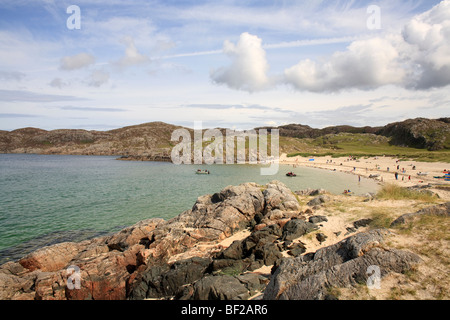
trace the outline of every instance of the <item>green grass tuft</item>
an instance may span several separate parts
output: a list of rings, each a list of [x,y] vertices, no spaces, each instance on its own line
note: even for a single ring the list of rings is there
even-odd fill
[[[394,184],[385,184],[377,194],[377,198],[381,199],[390,200],[415,200],[429,202],[434,202],[439,199],[435,195],[425,192],[404,188]]]

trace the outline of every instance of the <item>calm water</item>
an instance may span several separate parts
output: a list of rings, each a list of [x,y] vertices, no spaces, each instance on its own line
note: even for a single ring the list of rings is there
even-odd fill
[[[249,182],[265,184],[273,180],[280,180],[293,190],[299,190],[307,188],[323,188],[335,193],[339,193],[348,188],[357,193],[375,192],[378,186],[372,181],[364,179],[359,184],[357,177],[352,175],[309,168],[296,168],[281,166],[278,174],[274,176],[260,176],[260,166],[250,165],[176,166],[170,163],[116,161],[115,157],[40,155],[10,155],[0,154],[0,263],[19,258],[25,254],[42,246],[64,241],[76,241],[118,230],[142,220],[155,217],[169,219],[192,207],[198,196],[218,192],[226,186]],[[197,168],[210,170],[211,175],[195,175]],[[297,178],[287,178],[284,173],[294,170],[297,174]]]

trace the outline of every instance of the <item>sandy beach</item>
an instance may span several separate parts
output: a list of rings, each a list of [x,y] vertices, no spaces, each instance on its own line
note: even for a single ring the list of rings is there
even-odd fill
[[[450,170],[450,163],[434,162],[405,161],[389,157],[372,157],[361,159],[353,159],[350,157],[332,158],[331,156],[323,157],[309,158],[297,156],[297,157],[288,158],[286,154],[282,154],[280,158],[280,164],[292,165],[294,169],[298,166],[318,168],[338,171],[361,176],[362,177],[375,179],[381,183],[395,183],[404,187],[414,186],[422,184],[436,183],[449,184],[450,182],[440,179],[433,178],[436,176],[444,176],[444,171]]]
[[[405,161],[388,157],[373,157],[355,160],[350,157],[332,158],[331,156],[314,158],[296,157],[288,158],[286,154],[280,156],[280,164],[285,164],[292,165],[294,169],[297,166],[334,170],[342,172],[346,172],[368,178],[372,177],[376,180],[382,182],[389,182],[396,183],[405,187],[421,184],[436,183],[450,184],[450,182],[433,178],[436,176],[443,176],[445,171],[450,169],[450,164],[441,162],[431,162]],[[396,180],[395,173],[399,174]],[[424,173],[428,175],[420,175]]]

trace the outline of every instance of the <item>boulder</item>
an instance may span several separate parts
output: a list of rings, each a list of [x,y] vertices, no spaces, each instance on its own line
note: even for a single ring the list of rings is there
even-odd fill
[[[321,233],[317,233],[316,235],[316,239],[321,243],[325,241],[326,241],[327,237],[325,234]]]
[[[281,253],[281,249],[277,244],[273,243],[268,243],[260,242],[255,248],[254,252],[255,258],[255,260],[262,260],[264,264],[264,265],[269,266],[273,265],[274,263],[283,257]]]
[[[278,209],[282,211],[299,211],[300,206],[296,198],[292,192],[287,186],[282,183],[278,181],[273,181],[268,184],[266,189],[263,192],[265,203],[266,204],[265,209],[266,214],[274,210]]]
[[[148,298],[159,298],[164,296],[164,290],[163,292],[161,281],[164,274],[170,270],[170,266],[166,264],[150,266],[143,272],[138,275],[130,286],[131,286],[130,292],[128,295],[129,299],[136,300],[142,300]]]
[[[326,202],[330,201],[330,197],[329,197],[326,195],[320,195],[316,197],[308,202],[307,205],[313,207],[313,206],[317,206],[321,205]]]
[[[351,286],[355,286],[361,283],[367,283],[370,273],[369,274],[370,267],[376,266],[380,268],[382,277],[393,272],[402,273],[413,268],[420,260],[416,255],[405,251],[395,250],[386,250],[378,248],[374,248],[365,255],[335,266],[332,268],[325,270],[296,282],[280,294],[278,300],[322,300],[327,299],[329,288],[335,287],[340,288]]]
[[[67,278],[64,273],[65,272],[38,272],[35,282],[35,300],[64,300],[66,297],[66,288]]]
[[[20,265],[27,269],[31,271],[37,270],[46,271],[56,271],[61,269],[67,266],[70,261],[82,251],[84,247],[87,243],[85,242],[81,243],[65,242],[50,246],[39,249],[27,255],[19,260]]]
[[[326,192],[326,190],[322,189],[313,189],[307,188],[309,189],[304,189],[299,191],[295,191],[294,193],[300,196],[315,196],[323,194],[327,193]]]
[[[306,252],[306,248],[304,244],[300,242],[298,243],[296,243],[290,246],[288,253],[288,254],[292,256],[297,257]]]
[[[222,259],[228,259],[239,260],[243,258],[244,258],[242,241],[238,240],[235,240],[228,248],[221,252],[220,257]]]
[[[208,276],[198,281],[194,286],[194,293],[193,298],[196,300],[232,300],[240,295],[248,292],[244,284],[243,284],[236,278],[231,276],[225,275],[220,276]]]
[[[34,274],[27,277],[21,277],[16,275],[9,272],[4,272],[3,266],[0,270],[0,300],[10,300],[15,299],[20,296],[24,294],[31,294],[29,298],[34,299],[35,294],[33,290],[34,285],[36,277],[36,271]]]
[[[236,276],[236,277],[240,282],[244,284],[247,289],[250,293],[251,294],[262,289],[265,285],[267,279],[257,274],[251,273],[247,273],[240,275]]]
[[[309,218],[309,222],[315,224],[317,224],[321,222],[327,222],[328,220],[329,219],[325,216],[317,215],[316,216],[312,216]]]
[[[71,264],[79,268],[80,283],[81,288],[72,290],[66,289],[66,298],[69,300],[84,300],[88,299],[97,300],[124,300],[127,296],[127,281],[131,274],[138,268],[137,261],[137,253],[144,247],[141,245],[136,245],[123,252],[115,250],[92,257],[88,259],[78,260],[71,261]],[[66,274],[66,270],[61,270]]]
[[[365,227],[369,225],[373,220],[374,219],[367,218],[365,219],[361,219],[354,222],[353,223],[354,228],[359,229],[357,228],[364,227]]]
[[[180,289],[183,285],[192,283],[202,278],[205,273],[209,267],[211,262],[211,259],[206,259],[194,257],[194,258],[189,259],[172,264],[168,272],[163,275],[161,282],[162,289],[166,296],[175,295]]]
[[[144,220],[132,226],[124,229],[119,232],[105,238],[105,243],[111,251],[112,250],[124,251],[129,247],[139,243],[142,239],[146,239],[151,233],[154,229],[166,222],[165,220],[157,218],[152,219]]]
[[[413,213],[408,213],[403,215],[399,217],[391,223],[391,227],[394,227],[398,225],[413,221],[421,216],[426,215],[449,216],[450,216],[450,202],[447,202],[447,203],[429,207],[425,208]]]
[[[345,239],[333,245],[322,248],[310,255],[283,259],[277,268],[264,292],[264,299],[270,300],[303,299],[326,299],[329,287],[345,287],[351,285],[355,285],[359,282],[368,280],[368,267],[375,265],[382,269],[382,277],[391,272],[401,272],[411,269],[421,260],[417,255],[407,252],[383,248],[379,248],[388,232],[384,230],[373,230],[365,233],[360,233]]]
[[[316,229],[317,227],[313,224],[300,219],[292,219],[284,225],[281,240],[283,241],[287,240],[291,241],[300,237]]]
[[[246,271],[252,264],[255,260],[254,259],[254,255],[250,255],[249,257],[239,260],[231,259],[214,259],[210,267],[211,273],[232,274],[231,275],[239,274]]]

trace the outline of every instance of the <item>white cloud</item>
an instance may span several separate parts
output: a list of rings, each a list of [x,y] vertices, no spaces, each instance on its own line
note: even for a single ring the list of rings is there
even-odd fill
[[[72,56],[67,56],[62,58],[60,62],[60,69],[65,70],[75,70],[84,68],[95,63],[95,58],[93,55],[86,53],[79,53],[79,54]]]
[[[401,35],[391,34],[381,38],[353,42],[345,52],[336,52],[328,61],[321,63],[314,62],[310,60],[303,60],[297,65],[285,70],[286,81],[298,89],[318,92],[333,91],[338,91],[342,89],[370,89],[389,84],[393,84],[412,89],[426,89],[434,87],[443,87],[450,84],[450,0],[445,0],[430,10],[413,18],[404,27]]]
[[[309,60],[304,60],[289,69],[285,70],[285,79],[287,83],[292,84],[296,89],[316,92],[331,91],[336,91],[347,88],[370,89],[389,84],[400,84],[403,80],[405,73],[398,62],[399,54],[389,40],[381,38],[375,38],[370,40],[354,41],[347,49],[347,51],[334,53],[331,58],[327,61],[320,63]]]
[[[61,78],[54,78],[49,84],[50,86],[59,88],[60,89],[61,89],[66,86],[68,86],[68,83],[64,82]]]
[[[269,89],[281,83],[289,84],[299,91],[322,92],[335,92],[354,89],[365,90],[371,90],[388,85],[394,85],[405,88],[419,90],[450,85],[450,0],[444,0],[430,10],[413,18],[403,28],[403,32],[392,32],[372,38],[353,41],[344,51],[338,51],[327,57],[313,59],[303,59],[295,65],[285,69],[283,76],[275,81],[267,76],[269,66],[264,48],[261,39],[254,35],[243,33],[237,45],[226,41],[224,47],[224,51],[232,60],[231,66],[213,71],[210,76],[217,84],[224,84],[231,88],[251,92]],[[300,42],[290,44],[294,47],[299,46]]]
[[[0,80],[11,81],[21,81],[26,76],[24,73],[15,71],[0,71]]]
[[[121,67],[127,67],[140,64],[145,63],[150,61],[149,57],[146,56],[141,54],[136,47],[134,41],[131,37],[127,36],[128,37],[123,38],[121,42],[126,45],[125,56],[116,62],[114,63]]]
[[[224,53],[232,59],[232,64],[228,67],[216,69],[211,72],[211,77],[213,81],[219,84],[224,84],[231,88],[250,92],[264,90],[269,86],[270,82],[268,75],[269,65],[267,61],[265,51],[262,47],[262,40],[256,36],[244,32],[236,45],[229,41],[225,41],[223,49]]]
[[[101,70],[97,70],[93,71],[90,77],[90,79],[89,86],[98,87],[99,87],[108,82],[110,77],[110,75],[108,72]]]
[[[412,19],[404,28],[402,34],[405,44],[404,49],[409,54],[411,64],[415,65],[414,73],[411,76],[411,81],[407,84],[411,87],[418,89],[425,89],[435,87],[443,87],[450,84],[450,0],[445,0],[430,10]]]

